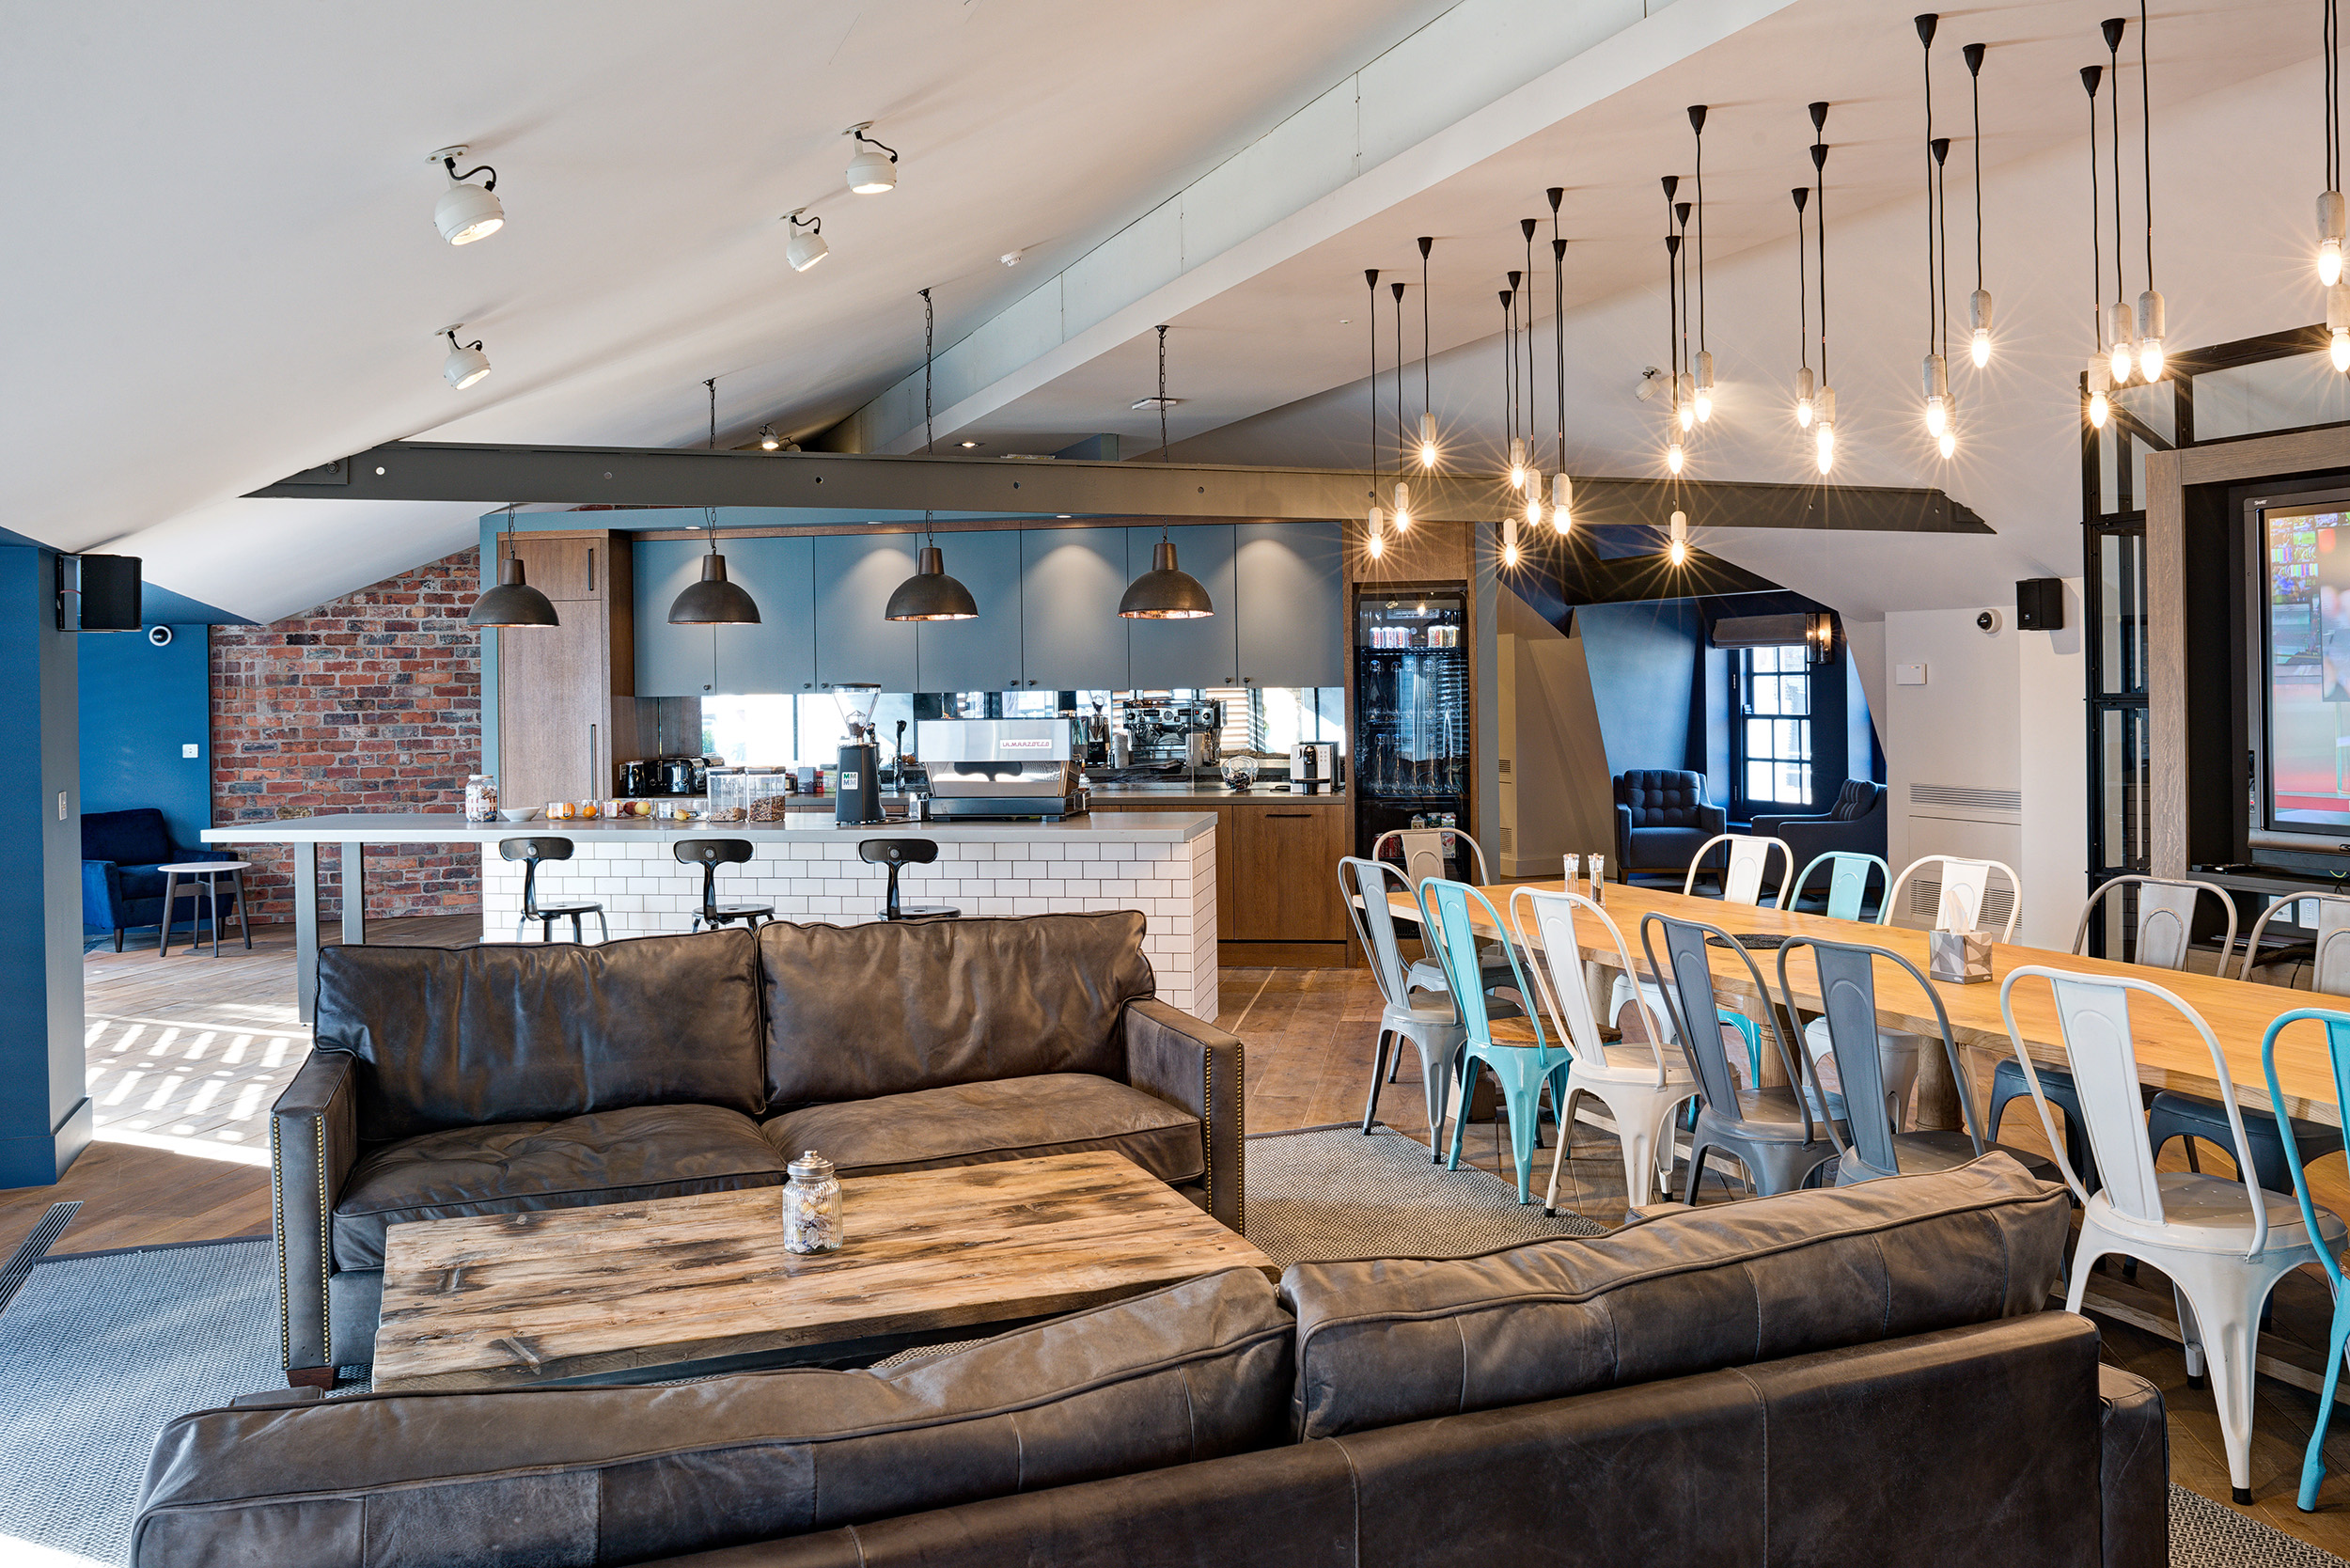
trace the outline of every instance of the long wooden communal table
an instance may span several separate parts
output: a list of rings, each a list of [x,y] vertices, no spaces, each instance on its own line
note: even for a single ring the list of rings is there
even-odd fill
[[[2009,972],[2028,965],[2154,980],[2200,1011],[2218,1038],[2239,1103],[2265,1110],[2270,1105],[2259,1052],[2264,1032],[2278,1014],[2329,1000],[2280,987],[2189,972],[2154,972],[2135,965],[2022,946],[1994,943],[1990,983],[1936,985],[1972,1083],[1967,1088],[1982,1109],[1996,1062],[2013,1055],[1998,996]],[[1882,947],[1928,970],[1927,933],[1923,931],[1736,904],[1651,888],[1609,885],[1603,904],[1623,932],[1633,962],[1646,968],[1639,931],[1641,917],[1651,912],[1709,924],[1731,933],[1785,933]],[[2211,1098],[2219,1093],[2209,1053],[2194,1027],[2170,1009],[2144,1000],[2131,1008],[2136,1053],[2142,1082]],[[2342,1125],[2323,1030],[2313,1024],[2291,1028],[2278,1041],[2277,1066],[2287,1115]],[[2033,1061],[2061,1068],[2066,1060],[2052,995],[2045,981],[2025,981],[2013,995],[2017,1031]],[[1879,1023],[1887,1029],[1938,1034],[1931,1003],[1898,967],[1880,963],[1876,976]],[[1709,949],[1716,990],[1730,1006],[1768,1006],[1778,998],[1757,996],[1747,969],[1735,951]],[[1808,949],[1789,954],[1788,978],[1795,1006],[1812,1013],[1823,1009],[1814,964]],[[1582,957],[1611,970],[1620,967],[1613,942],[1594,918],[1579,910],[1575,929]],[[1557,892],[1563,882],[1495,885],[1482,890],[1507,918],[1509,894],[1518,886]],[[1777,990],[1777,951],[1748,951],[1767,985]],[[1389,895],[1397,916],[1418,922],[1418,911],[1410,894]],[[1471,917],[1482,935],[1493,932],[1479,910]]]

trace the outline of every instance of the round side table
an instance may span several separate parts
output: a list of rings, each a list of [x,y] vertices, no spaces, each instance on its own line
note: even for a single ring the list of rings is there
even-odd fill
[[[177,898],[203,899],[209,905],[212,957],[220,956],[219,896],[222,880],[227,881],[244,948],[252,949],[250,930],[243,901],[242,874],[250,865],[240,861],[206,861],[164,864],[157,868],[165,875],[158,956],[167,955]],[[196,930],[196,916],[192,914],[189,951],[196,951],[200,945]]]

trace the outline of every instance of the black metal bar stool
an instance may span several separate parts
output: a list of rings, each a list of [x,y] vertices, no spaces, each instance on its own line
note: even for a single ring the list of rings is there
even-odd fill
[[[774,918],[774,903],[741,902],[718,902],[714,897],[714,872],[719,864],[745,864],[753,857],[754,846],[749,840],[734,839],[689,839],[678,840],[673,847],[674,857],[682,864],[698,865],[703,871],[702,905],[692,929],[699,931],[706,925],[713,930],[734,920],[744,920],[755,933],[760,920]]]
[[[883,838],[861,840],[857,846],[859,857],[868,863],[882,864],[887,868],[888,880],[883,918],[887,921],[959,917],[959,908],[946,906],[901,907],[900,870],[905,865],[927,865],[936,862],[939,845],[933,840],[904,838]]]
[[[552,927],[556,918],[570,917],[575,944],[583,939],[582,917],[592,912],[599,921],[600,940],[609,940],[608,927],[601,902],[576,901],[541,904],[537,901],[534,876],[540,861],[572,859],[574,842],[561,837],[526,837],[500,840],[497,847],[502,859],[525,865],[522,912],[516,923],[517,941],[522,941],[525,925],[535,919],[541,922],[541,942],[552,942]]]

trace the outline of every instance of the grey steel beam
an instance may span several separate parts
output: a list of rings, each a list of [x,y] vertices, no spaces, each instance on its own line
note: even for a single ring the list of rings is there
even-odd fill
[[[1374,478],[1362,472],[1175,463],[1028,461],[970,457],[759,452],[397,442],[312,469],[251,493],[252,497],[659,507],[746,507],[954,512],[1024,516],[1143,516],[1192,521],[1332,519],[1363,515]],[[1677,504],[1696,526],[1866,531],[1991,533],[1979,517],[1937,490],[1576,478],[1577,524],[1663,525]],[[1409,477],[1416,519],[1495,522],[1505,509],[1509,493],[1495,477],[1439,475]]]

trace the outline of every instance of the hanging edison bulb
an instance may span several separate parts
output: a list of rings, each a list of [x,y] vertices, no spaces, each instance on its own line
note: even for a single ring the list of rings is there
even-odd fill
[[[1514,514],[1504,514],[1501,529],[1502,534],[1501,563],[1505,569],[1514,569],[1519,565],[1521,557],[1517,521]]]
[[[1696,384],[1692,373],[1684,371],[1678,380],[1677,416],[1680,427],[1684,431],[1691,431],[1696,420]]]
[[[1524,510],[1526,522],[1529,527],[1540,527],[1543,517],[1543,487],[1537,471],[1529,484]]]
[[[1400,479],[1393,489],[1393,518],[1396,530],[1399,534],[1408,531],[1411,525],[1408,485]]]
[[[1685,565],[1689,553],[1687,519],[1684,511],[1677,510],[1671,515],[1668,526],[1668,558],[1672,566],[1679,567]]]
[[[2140,294],[2138,305],[2138,364],[2140,376],[2147,384],[2161,380],[2164,366],[2165,307],[2164,297],[2157,291],[2150,289]]]
[[[1700,351],[1696,357],[1697,369],[1692,401],[1696,422],[1709,422],[1713,411],[1716,386],[1713,357],[1709,352]]]
[[[1941,457],[1947,461],[1954,456],[1957,447],[1957,437],[1954,418],[1946,417],[1944,426],[1937,435],[1937,448]]]
[[[1554,532],[1562,535],[1570,531],[1572,525],[1572,480],[1567,473],[1562,470],[1554,477],[1550,521]]]
[[[1925,426],[1930,436],[1940,438],[1948,424],[1948,385],[1947,366],[1942,354],[1931,353],[1923,358],[1921,372],[1925,399],[1924,409]]]
[[[2102,430],[2109,417],[2110,408],[2109,389],[2111,384],[2109,361],[2101,355],[2090,359],[2087,370],[2087,380],[2090,393],[2088,414],[2092,429]]]
[[[1510,484],[1512,489],[1523,490],[1527,481],[1527,450],[1524,439],[1512,436],[1510,447]]]
[[[1420,422],[1419,460],[1424,470],[1434,470],[1438,460],[1438,451],[1435,422],[1432,412],[1423,412]]]
[[[2320,239],[2316,261],[2318,276],[2322,286],[2330,289],[2342,280],[2343,270],[2343,243],[2345,232],[2345,206],[2343,194],[2329,189],[2317,198],[2317,224]]]
[[[1993,316],[1993,298],[1987,290],[1977,289],[1970,297],[1970,318],[1973,329],[1970,349],[1972,363],[1979,368],[1987,366],[1991,353],[1991,331]]]
[[[1367,521],[1366,552],[1373,560],[1383,557],[1385,545],[1385,514],[1383,509],[1374,501],[1370,508]]]
[[[1809,429],[1813,422],[1815,399],[1813,372],[1808,365],[1799,368],[1796,380],[1796,396],[1794,407],[1794,416],[1800,429]]]
[[[2107,307],[2107,334],[2109,342],[2108,366],[2111,384],[2117,387],[2127,385],[2132,370],[2134,358],[2131,312],[2125,304],[2118,301]]]
[[[1825,477],[1831,471],[1834,458],[1835,443],[1834,431],[1835,410],[1835,395],[1832,388],[1822,385],[1815,398],[1815,418],[1813,433],[1817,471]]]
[[[1666,457],[1668,468],[1670,474],[1678,476],[1683,472],[1685,461],[1684,447],[1677,436],[1668,446]]]

